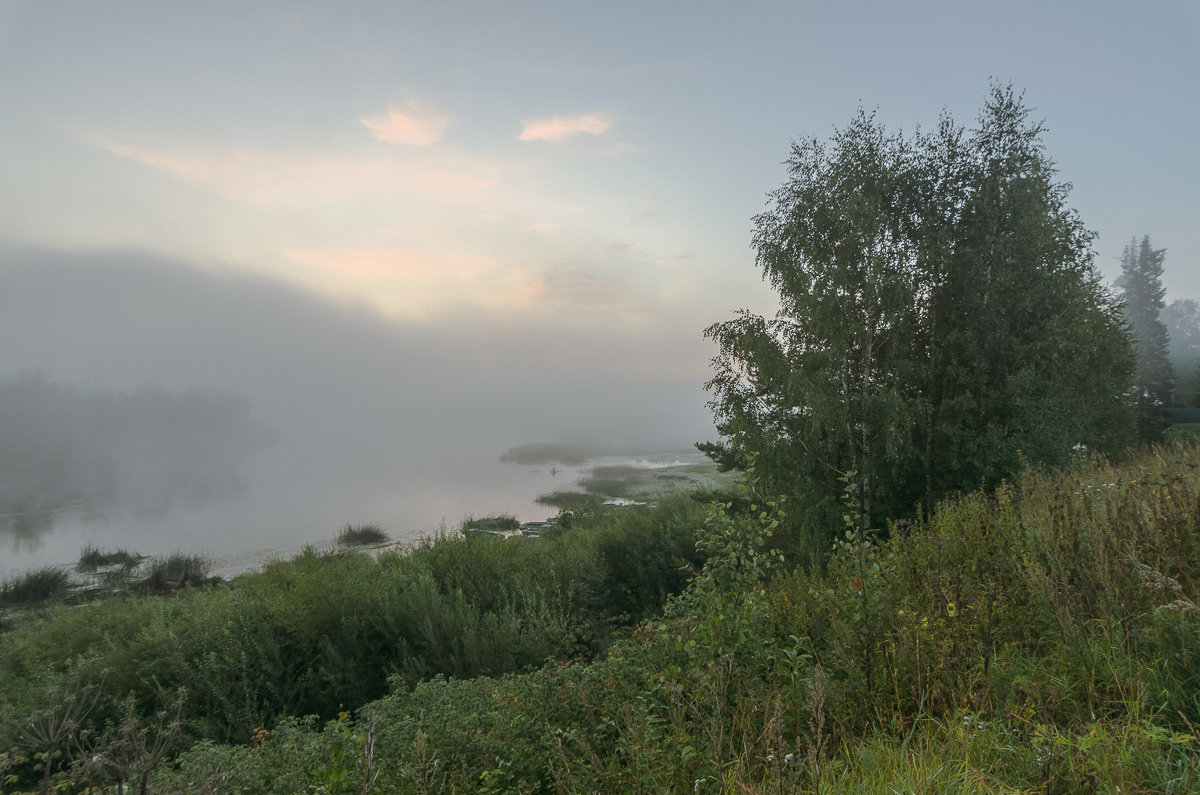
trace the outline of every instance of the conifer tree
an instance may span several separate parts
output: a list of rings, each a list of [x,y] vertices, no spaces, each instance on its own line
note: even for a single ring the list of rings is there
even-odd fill
[[[1135,339],[1137,362],[1134,396],[1137,404],[1139,440],[1146,443],[1161,441],[1170,422],[1169,409],[1175,384],[1175,377],[1168,350],[1169,343],[1167,329],[1160,316],[1164,303],[1165,290],[1161,282],[1165,250],[1152,248],[1148,234],[1139,244],[1134,238],[1125,248],[1122,257],[1122,274],[1118,282],[1124,302],[1124,314]]]
[[[1160,317],[1167,329],[1169,341],[1169,356],[1177,378],[1173,401],[1174,406],[1200,406],[1200,303],[1191,299],[1181,299],[1170,302],[1163,310]]]

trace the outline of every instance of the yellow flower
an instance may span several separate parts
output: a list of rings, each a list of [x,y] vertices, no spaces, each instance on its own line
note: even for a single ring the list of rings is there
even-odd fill
[[[953,617],[956,615],[956,607],[954,602],[948,602],[946,608],[948,616]]]

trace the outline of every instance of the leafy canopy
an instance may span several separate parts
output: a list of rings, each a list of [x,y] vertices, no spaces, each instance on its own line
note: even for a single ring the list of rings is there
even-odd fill
[[[704,332],[720,346],[708,387],[722,442],[699,445],[719,463],[748,470],[751,485],[763,494],[793,494],[813,530],[840,513],[841,478],[854,473],[856,512],[864,528],[906,515],[952,491],[992,484],[1015,474],[1024,463],[1062,463],[1077,444],[1105,450],[1123,446],[1130,437],[1133,356],[1117,303],[1098,280],[1089,232],[1066,202],[1070,186],[1059,181],[1042,142],[1043,130],[1011,88],[994,87],[973,129],[964,129],[945,114],[935,131],[908,136],[890,132],[864,111],[826,142],[812,137],[793,144],[786,183],[771,195],[770,209],[755,218],[754,247],[764,276],[779,294],[780,309],[769,319],[744,311]]]

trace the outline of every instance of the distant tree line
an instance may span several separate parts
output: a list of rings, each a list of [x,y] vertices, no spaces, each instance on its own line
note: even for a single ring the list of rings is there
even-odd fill
[[[233,395],[205,392],[174,393],[158,389],[142,389],[132,392],[88,391],[57,383],[45,372],[35,371],[0,381],[0,502],[9,507],[37,509],[53,508],[81,500],[199,498],[238,486],[244,460],[270,442],[270,433],[255,419],[249,402]]]
[[[1200,304],[1190,299],[1174,300],[1163,308],[1161,318],[1167,329],[1169,341],[1168,353],[1177,379],[1172,401],[1174,407],[1200,407]]]

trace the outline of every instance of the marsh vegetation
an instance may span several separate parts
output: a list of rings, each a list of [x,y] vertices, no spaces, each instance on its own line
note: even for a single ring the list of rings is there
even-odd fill
[[[387,543],[390,539],[387,533],[374,523],[366,525],[348,525],[339,532],[335,540],[336,546],[350,547],[373,546]]]

